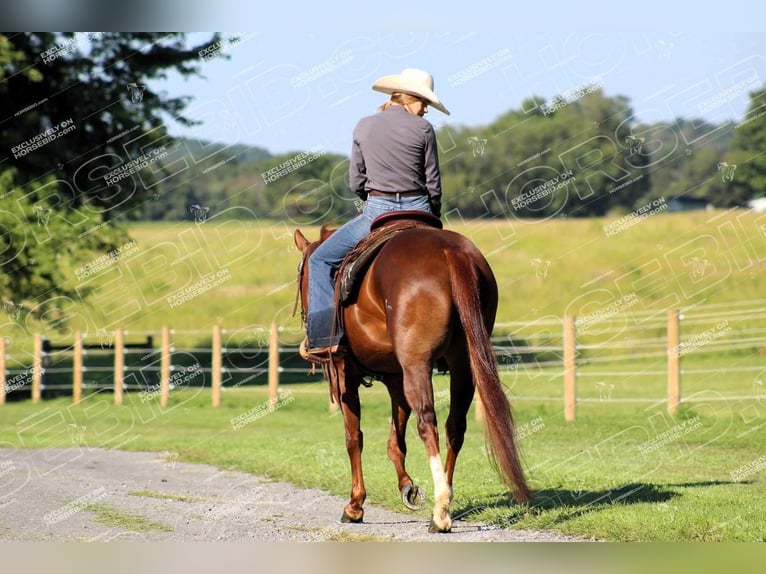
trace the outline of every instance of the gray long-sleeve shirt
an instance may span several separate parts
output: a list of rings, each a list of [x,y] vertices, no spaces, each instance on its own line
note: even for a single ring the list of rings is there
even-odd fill
[[[350,187],[353,192],[365,199],[368,191],[399,192],[422,190],[433,199],[441,200],[441,183],[436,136],[433,126],[424,118],[411,114],[401,106],[393,105],[381,112],[362,118],[354,129],[350,168]]]

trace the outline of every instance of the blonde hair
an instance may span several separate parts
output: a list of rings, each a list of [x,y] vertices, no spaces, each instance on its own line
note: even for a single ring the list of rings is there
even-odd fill
[[[378,109],[380,112],[384,111],[389,107],[394,104],[398,104],[404,106],[408,104],[413,103],[417,101],[421,101],[427,104],[426,100],[413,95],[401,92],[395,92],[391,94],[390,99],[383,103]]]

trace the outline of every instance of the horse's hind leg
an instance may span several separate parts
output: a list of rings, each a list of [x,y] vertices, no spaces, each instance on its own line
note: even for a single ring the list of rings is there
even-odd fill
[[[450,373],[450,404],[449,413],[446,424],[447,444],[447,452],[445,468],[449,487],[452,488],[456,460],[463,445],[467,424],[467,416],[474,394],[474,385],[466,351],[458,353],[453,353],[448,361]]]
[[[431,377],[431,361],[426,361],[421,368],[412,368],[404,370],[404,390],[407,401],[415,412],[418,420],[417,426],[419,435],[425,446],[428,457],[434,483],[434,506],[431,524],[429,530],[433,532],[449,532],[451,528],[450,506],[452,498],[452,490],[448,484],[446,475],[439,451],[439,442]]]
[[[405,399],[403,388],[403,378],[399,376],[385,376],[384,383],[388,389],[391,400],[391,413],[392,419],[391,430],[388,442],[388,457],[393,463],[397,474],[398,486],[404,504],[409,508],[415,510],[422,508],[425,497],[423,492],[412,480],[405,468],[406,449],[406,426],[412,410]]]
[[[350,462],[352,482],[352,488],[349,502],[344,509],[341,519],[342,522],[362,523],[364,514],[363,505],[366,498],[362,467],[363,434],[360,427],[361,409],[358,391],[363,378],[349,369],[345,372],[341,360],[340,367],[336,370],[340,393],[340,404],[344,421],[346,446]]]

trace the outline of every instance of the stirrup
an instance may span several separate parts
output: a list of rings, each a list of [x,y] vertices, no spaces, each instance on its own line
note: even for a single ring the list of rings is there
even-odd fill
[[[333,355],[338,355],[342,356],[348,352],[345,346],[338,344],[324,347],[308,348],[308,339],[306,336],[299,346],[299,355],[305,360],[310,362],[323,364],[328,363],[331,361]]]

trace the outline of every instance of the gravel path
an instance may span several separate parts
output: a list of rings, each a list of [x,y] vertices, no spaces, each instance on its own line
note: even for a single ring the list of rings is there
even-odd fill
[[[452,534],[443,535],[428,534],[424,517],[365,506],[365,524],[340,524],[339,518],[346,500],[319,490],[298,488],[287,483],[271,482],[243,472],[222,471],[212,466],[179,462],[167,453],[152,453],[97,449],[72,448],[66,449],[22,450],[0,449],[0,541],[262,541],[324,541],[328,540],[461,541],[574,541],[578,538],[547,532],[503,529],[473,522],[454,521]]]

